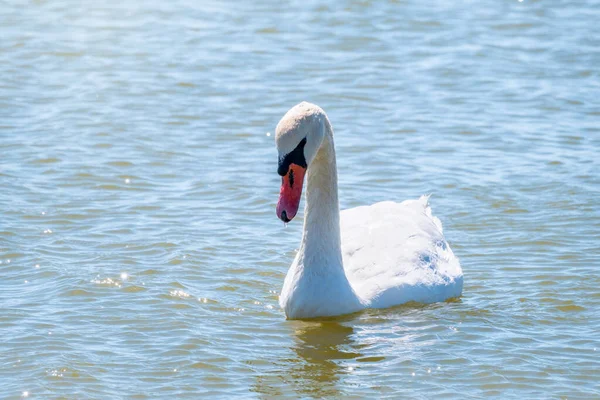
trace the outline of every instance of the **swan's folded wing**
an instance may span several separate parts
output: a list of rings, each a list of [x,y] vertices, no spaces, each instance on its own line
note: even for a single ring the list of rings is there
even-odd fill
[[[372,307],[386,307],[411,301],[427,303],[441,301],[451,297],[459,296],[462,290],[462,271],[458,261],[444,238],[440,221],[431,214],[427,197],[424,196],[417,200],[409,200],[401,203],[387,202],[341,211],[342,251],[345,271],[356,293]]]

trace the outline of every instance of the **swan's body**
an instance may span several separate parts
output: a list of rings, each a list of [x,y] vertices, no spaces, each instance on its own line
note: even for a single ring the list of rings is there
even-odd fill
[[[463,279],[460,264],[444,238],[440,221],[431,214],[427,197],[397,203],[388,201],[346,210],[339,213],[336,162],[332,128],[323,109],[308,103],[302,103],[289,110],[277,126],[276,141],[280,156],[279,174],[283,176],[281,194],[277,209],[278,216],[285,221],[292,219],[297,211],[305,170],[307,181],[304,230],[299,251],[287,274],[280,297],[280,304],[288,318],[294,319],[347,314],[367,308],[385,308],[411,301],[426,303],[438,302],[461,295]]]

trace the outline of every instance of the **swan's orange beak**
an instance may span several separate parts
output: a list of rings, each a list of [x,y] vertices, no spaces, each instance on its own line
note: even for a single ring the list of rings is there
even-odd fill
[[[276,211],[277,215],[282,221],[286,223],[292,220],[295,216],[298,210],[301,197],[304,177],[306,170],[307,169],[292,163],[289,167],[287,174],[282,177],[282,182],[279,200],[277,204]]]

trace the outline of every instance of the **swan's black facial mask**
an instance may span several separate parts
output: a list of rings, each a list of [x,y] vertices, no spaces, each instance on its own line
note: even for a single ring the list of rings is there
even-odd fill
[[[278,174],[282,177],[286,175],[288,171],[291,164],[295,164],[306,169],[307,165],[306,160],[304,156],[304,148],[307,140],[304,138],[293,151],[284,156],[279,159],[278,166]]]

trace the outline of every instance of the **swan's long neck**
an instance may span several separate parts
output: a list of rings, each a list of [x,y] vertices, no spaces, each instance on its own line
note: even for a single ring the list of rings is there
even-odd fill
[[[291,137],[303,136],[309,138],[305,146],[316,145],[316,141],[320,138],[320,144],[315,156],[309,163],[306,175],[306,204],[304,216],[304,230],[299,251],[286,277],[280,298],[280,304],[285,310],[287,318],[300,318],[346,314],[363,309],[366,305],[353,289],[344,271],[341,246],[340,217],[338,199],[337,170],[332,128],[324,112],[316,106],[305,103],[301,103],[286,114],[278,126],[278,131],[284,134],[291,131],[297,135]]]
[[[336,161],[332,130],[329,121],[325,120],[325,133],[323,142],[307,172],[306,205],[304,219],[304,231],[300,251],[303,255],[304,268],[312,270],[319,269],[318,273],[331,272],[343,272],[340,232],[340,222],[338,198],[337,173]]]

